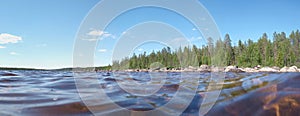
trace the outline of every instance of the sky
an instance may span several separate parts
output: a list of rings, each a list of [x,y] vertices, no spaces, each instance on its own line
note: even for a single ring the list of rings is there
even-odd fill
[[[0,6],[0,67],[16,67],[39,68],[50,69],[68,67],[72,67],[73,52],[75,39],[78,30],[82,22],[92,9],[100,0],[9,0],[2,0]],[[265,31],[271,39],[273,31],[290,33],[293,30],[299,29],[300,25],[300,0],[248,0],[244,1],[238,0],[199,0],[206,8],[215,21],[223,38],[226,33],[230,34],[234,46],[238,40],[246,40],[248,39],[257,40]],[[95,66],[102,66],[111,64],[112,57],[114,48],[119,39],[126,39],[124,35],[129,32],[134,30],[133,26],[137,23],[154,20],[157,21],[163,21],[177,28],[194,44],[200,47],[204,42],[199,32],[194,30],[194,26],[179,15],[163,9],[155,8],[146,8],[131,10],[121,15],[111,22],[111,24],[104,30],[91,29],[88,35],[105,35],[107,38],[98,40],[98,45],[95,51]],[[135,48],[132,52],[139,53],[155,51],[166,46],[159,43],[151,42],[148,44],[143,44]],[[141,37],[146,37],[146,33],[135,35]]]

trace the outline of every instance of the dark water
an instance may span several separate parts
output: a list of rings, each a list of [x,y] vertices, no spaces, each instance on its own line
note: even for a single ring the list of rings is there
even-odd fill
[[[78,93],[74,79],[73,72],[53,71],[0,71],[0,116],[13,115],[52,115],[93,115],[85,105]],[[117,82],[121,82],[126,83],[127,80],[133,80],[140,83],[146,83],[150,81],[149,73],[145,72],[134,73],[130,73],[131,76],[126,75],[122,75],[122,73],[114,74],[110,72],[98,72],[97,75],[98,85],[91,84],[90,86],[83,89],[84,91],[81,95],[88,96],[95,96],[96,86],[102,88],[108,97],[119,107],[134,111],[147,111],[156,109],[167,104],[176,94],[179,88],[180,84],[186,85],[186,88],[190,88],[191,92],[195,90],[195,93],[184,92],[193,97],[192,101],[182,115],[198,115],[199,108],[203,99],[203,95],[207,89],[210,80],[210,73],[196,73],[191,72],[184,77],[181,78],[181,72],[173,72],[163,73],[167,76],[163,86],[157,91],[155,93],[148,96],[140,96],[135,94],[131,94],[120,87]],[[240,99],[247,98],[256,91],[262,93],[259,89],[274,85],[277,85],[282,82],[288,77],[293,77],[297,73],[227,73],[225,79],[222,91],[218,99],[216,104],[208,115],[219,115],[229,113],[226,115],[234,115],[229,112],[231,111],[237,113],[236,115],[240,115],[238,111],[233,111],[236,109],[224,110],[232,104],[238,103]],[[111,110],[112,112],[118,110],[110,108],[111,104],[104,101],[97,103],[95,103],[94,108]],[[200,83],[197,88],[189,87],[189,85],[195,84],[194,78],[198,79],[196,83]],[[82,75],[83,79],[93,78],[88,73]],[[293,93],[297,96],[300,96],[300,89],[296,89]],[[134,90],[141,91],[147,88],[137,87]],[[181,99],[183,102],[186,98],[182,97]],[[285,94],[285,89],[284,89],[281,94]],[[297,103],[294,107],[299,107]],[[159,83],[157,82],[152,82],[152,84]],[[187,80],[182,81],[183,78]],[[264,104],[259,105],[264,106]]]

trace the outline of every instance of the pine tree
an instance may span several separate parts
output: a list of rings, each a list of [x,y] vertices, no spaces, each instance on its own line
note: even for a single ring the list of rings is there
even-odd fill
[[[191,46],[180,47],[176,50],[172,51],[171,48],[167,47],[157,52],[153,51],[148,56],[145,51],[144,53],[138,55],[134,54],[130,57],[126,57],[119,61],[113,61],[112,68],[116,70],[129,68],[132,69],[145,69],[150,68],[151,63],[159,62],[169,69],[176,68],[186,67],[191,66],[199,66],[203,64],[218,66],[237,65],[241,67],[253,67],[258,65],[269,66],[279,66],[279,67],[296,65],[296,66],[300,67],[300,59],[299,55],[300,51],[300,34],[299,30],[295,31],[292,31],[288,38],[284,32],[278,33],[273,33],[273,42],[269,38],[265,32],[255,43],[253,40],[249,39],[243,43],[240,39],[237,46],[232,46],[231,41],[229,34],[225,35],[224,41],[220,38],[215,42],[213,42],[213,38],[207,38],[207,45],[204,45],[199,48],[195,45]]]

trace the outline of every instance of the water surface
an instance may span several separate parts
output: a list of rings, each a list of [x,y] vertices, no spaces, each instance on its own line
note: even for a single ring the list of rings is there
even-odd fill
[[[93,115],[84,104],[79,96],[73,76],[73,72],[61,71],[29,71],[12,70],[8,71],[0,71],[0,116],[11,115],[81,115]],[[198,110],[201,104],[209,82],[211,81],[210,77],[210,73],[199,73],[191,72],[182,77],[180,72],[170,72],[162,74],[167,76],[163,85],[160,89],[150,96],[142,96],[131,94],[121,88],[120,87],[117,82],[122,82],[126,83],[127,80],[133,80],[142,83],[148,83],[151,79],[148,72],[135,72],[130,73],[130,76],[120,73],[116,75],[110,72],[97,72],[97,77],[99,85],[103,88],[107,96],[118,105],[129,110],[142,111],[152,110],[160,107],[168,103],[173,98],[181,84],[186,85],[193,84],[196,82],[182,81],[182,78],[186,78],[191,80],[197,78],[199,84],[197,88],[193,88],[185,87],[196,93],[185,93],[194,96],[192,102],[182,115],[198,115]],[[234,103],[234,100],[249,96],[258,89],[268,86],[275,85],[283,81],[283,79],[298,74],[294,73],[227,73],[225,79],[222,91],[218,99],[216,107],[213,108],[214,112],[223,111],[220,107],[225,104]],[[94,95],[93,90],[93,86],[99,86],[92,84],[90,88],[85,88],[84,95]],[[109,107],[110,104],[106,104],[105,102],[100,102],[94,107],[104,108]],[[146,88],[134,88],[137,90],[145,91]],[[88,74],[84,74],[86,79],[91,78]],[[209,113],[209,115],[218,115],[220,114]],[[147,88],[151,90],[151,86]],[[186,98],[182,98],[183,102]],[[115,109],[108,109],[113,111]],[[151,83],[155,84],[156,82]]]

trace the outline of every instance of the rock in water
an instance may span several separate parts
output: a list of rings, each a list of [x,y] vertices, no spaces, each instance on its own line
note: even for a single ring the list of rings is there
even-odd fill
[[[191,72],[192,71],[196,71],[198,69],[192,66],[188,66],[188,67],[183,69],[183,71]]]
[[[283,67],[281,70],[280,68],[280,72],[298,72],[298,68],[295,66],[291,66],[293,67]]]
[[[280,70],[280,67],[275,66],[271,67],[276,70]]]
[[[207,72],[211,71],[209,66],[207,65],[201,65],[198,69],[198,71],[203,72]]]
[[[295,116],[300,114],[300,74],[294,74],[296,73],[290,74],[290,73],[282,77],[282,81],[276,84],[269,85],[265,87],[255,90],[254,91],[238,97],[233,100],[227,101],[214,106],[208,113],[207,116],[218,116],[220,115],[225,116],[233,116],[231,115],[237,116],[241,115],[242,116],[262,115],[267,116],[275,116],[273,115],[282,116]]]
[[[268,67],[264,67],[260,69],[259,68],[259,72],[280,72],[278,70]]]
[[[288,71],[291,72],[298,72],[298,68],[295,66],[291,66],[293,67],[290,67]]]
[[[200,68],[203,69],[208,69],[211,68],[207,65],[201,65]]]
[[[226,66],[225,72],[236,72],[236,73],[240,72],[244,72],[244,71],[240,69],[236,66],[228,66],[227,68]]]
[[[280,71],[281,72],[287,72],[289,68],[285,66],[286,67],[281,68]]]
[[[248,72],[258,72],[258,70],[251,68],[244,68],[243,71]]]

